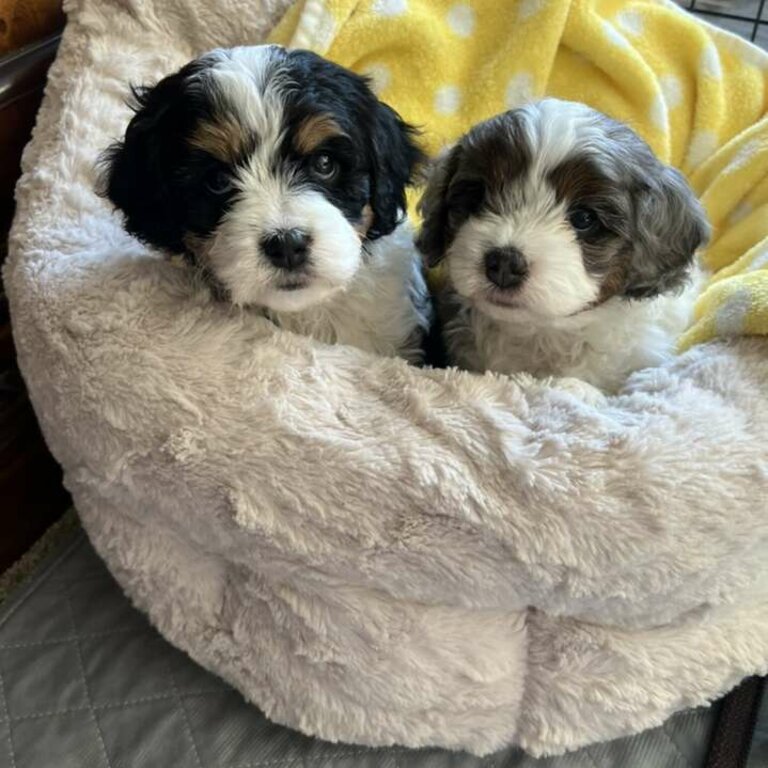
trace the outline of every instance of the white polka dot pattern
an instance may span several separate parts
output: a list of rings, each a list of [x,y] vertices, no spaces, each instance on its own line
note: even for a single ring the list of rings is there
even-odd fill
[[[722,79],[722,69],[719,52],[713,43],[709,42],[703,49],[700,60],[700,68],[702,75],[718,80]]]
[[[717,137],[712,131],[701,131],[694,134],[689,143],[688,152],[686,158],[686,163],[690,168],[695,169],[713,155],[717,148]]]
[[[437,89],[435,93],[434,106],[435,111],[442,115],[454,115],[458,110],[461,103],[461,93],[459,88],[454,85],[443,85]]]
[[[623,32],[635,36],[642,34],[643,30],[643,19],[640,13],[634,9],[628,9],[619,13],[616,18],[618,24],[621,28]]]
[[[663,75],[659,78],[659,84],[663,94],[667,109],[673,109],[677,107],[681,104],[683,95],[683,88],[680,79],[676,76],[667,74]]]
[[[370,65],[364,69],[363,74],[370,78],[372,90],[379,95],[390,86],[392,79],[391,70],[384,64],[380,63],[376,63]]]
[[[547,4],[547,0],[521,0],[518,7],[518,19],[521,21],[525,21],[538,14]]]
[[[510,79],[506,88],[505,95],[505,101],[507,108],[511,109],[515,108],[532,100],[535,95],[535,89],[533,77],[529,72],[519,72]]]
[[[465,4],[458,4],[451,7],[448,12],[446,19],[449,27],[453,33],[460,37],[470,37],[474,31],[475,23],[475,13],[469,5]]]
[[[408,6],[407,0],[374,0],[372,7],[373,12],[382,16],[398,16],[406,13]]]
[[[733,173],[740,170],[747,165],[762,148],[763,144],[758,140],[754,139],[744,144],[733,157],[725,169],[723,173]]]

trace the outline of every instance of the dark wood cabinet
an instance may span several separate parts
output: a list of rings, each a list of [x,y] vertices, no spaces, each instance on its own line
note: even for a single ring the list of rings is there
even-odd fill
[[[71,502],[61,483],[61,471],[45,446],[17,366],[5,294],[0,285],[0,572],[20,557],[53,521],[59,518]],[[7,236],[14,210],[13,191],[19,175],[21,154],[30,136],[42,96],[47,70],[55,55],[59,33],[64,21],[60,0],[0,0],[0,260],[4,260],[7,249]]]

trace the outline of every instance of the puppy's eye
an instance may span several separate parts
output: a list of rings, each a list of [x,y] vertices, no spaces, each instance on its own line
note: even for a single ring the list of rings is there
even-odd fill
[[[568,215],[568,219],[572,227],[579,233],[585,233],[593,231],[599,227],[600,221],[597,215],[592,209],[585,207],[579,207],[571,210]]]
[[[206,188],[213,194],[219,196],[227,194],[233,188],[232,178],[228,172],[219,170],[209,175],[206,181]]]
[[[338,166],[334,159],[326,153],[320,153],[312,157],[310,161],[310,169],[313,175],[317,178],[326,181],[331,179],[337,174]]]

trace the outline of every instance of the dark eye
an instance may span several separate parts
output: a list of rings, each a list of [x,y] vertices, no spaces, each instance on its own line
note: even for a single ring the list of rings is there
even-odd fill
[[[567,216],[571,225],[577,232],[584,233],[592,231],[598,228],[600,224],[598,216],[592,209],[585,207],[579,207],[571,210]]]
[[[338,165],[330,155],[326,153],[320,153],[312,157],[310,163],[310,168],[313,175],[317,178],[323,180],[331,180],[336,174],[338,169]]]
[[[231,190],[233,185],[231,176],[227,171],[219,170],[209,175],[206,182],[206,188],[213,194],[218,196],[227,194]]]

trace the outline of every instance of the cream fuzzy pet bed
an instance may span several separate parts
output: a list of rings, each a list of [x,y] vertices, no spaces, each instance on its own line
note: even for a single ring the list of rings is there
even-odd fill
[[[565,385],[421,369],[280,332],[263,319],[212,304],[182,270],[150,253],[122,231],[119,218],[93,193],[96,154],[125,126],[125,79],[150,80],[208,47],[260,40],[286,0],[240,3],[235,0],[84,0],[69,4],[70,20],[25,165],[6,279],[21,364],[49,445],[60,462],[90,538],[126,591],[170,641],[231,682],[275,720],[327,739],[379,744],[438,745],[485,753],[515,741],[534,754],[554,753],[654,726],[678,709],[707,702],[750,674],[768,669],[768,345],[746,340],[695,347],[666,368],[636,374],[621,395],[595,403]]]

